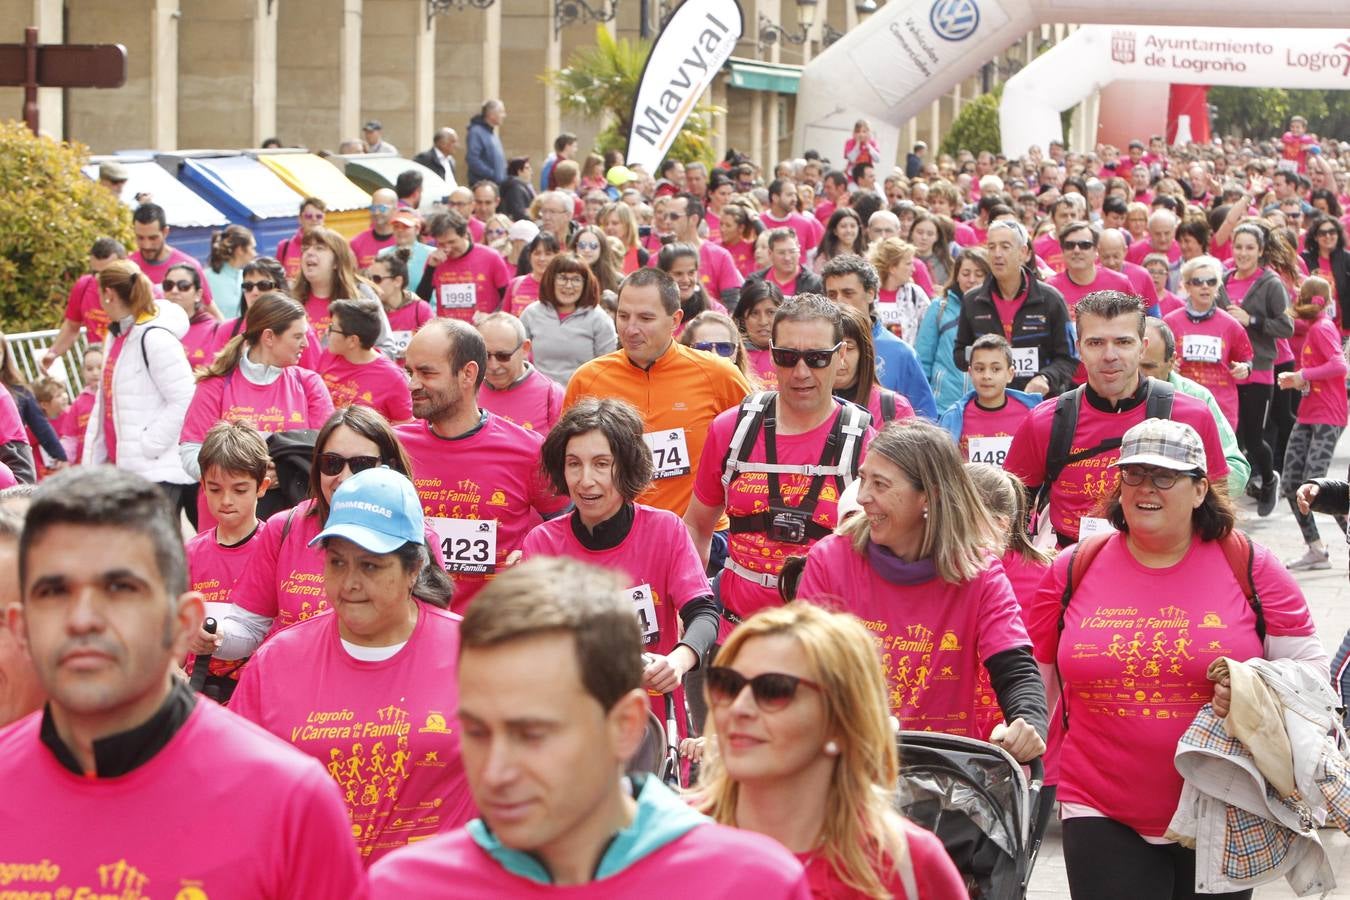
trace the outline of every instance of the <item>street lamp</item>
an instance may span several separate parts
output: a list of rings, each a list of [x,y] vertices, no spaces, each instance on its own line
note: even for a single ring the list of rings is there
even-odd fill
[[[430,27],[433,17],[437,15],[443,15],[451,11],[462,11],[469,8],[480,9],[486,9],[492,6],[495,0],[427,0],[427,26]]]
[[[803,44],[809,39],[811,26],[814,22],[817,8],[817,0],[797,0],[799,24],[797,30],[790,32],[761,13],[758,18],[759,30],[758,40],[759,48],[763,50],[780,40],[788,44],[797,45]]]
[[[559,36],[563,27],[580,22],[610,22],[617,16],[618,0],[601,0],[597,9],[584,0],[554,0],[554,23],[555,37]],[[470,0],[470,2],[482,2],[482,0]],[[490,3],[494,0],[486,0]]]

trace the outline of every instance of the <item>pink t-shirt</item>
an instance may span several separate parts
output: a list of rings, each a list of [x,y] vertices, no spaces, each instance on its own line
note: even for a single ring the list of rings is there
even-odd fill
[[[0,489],[11,487],[18,483],[16,478],[13,473],[6,464],[0,462]]]
[[[129,259],[136,264],[152,283],[155,296],[162,297],[161,283],[171,268],[186,264],[196,270],[199,282],[202,286],[202,306],[211,306],[213,301],[210,284],[197,260],[179,249],[166,245],[168,252],[162,261],[155,263],[147,263],[139,250],[130,254]]]
[[[766,212],[762,212],[759,217],[766,230],[784,227],[790,228],[797,234],[802,264],[806,263],[808,252],[817,246],[824,234],[824,226],[813,218],[792,211],[786,219],[776,219]]]
[[[438,315],[472,321],[474,311],[489,313],[501,308],[503,292],[508,286],[511,276],[501,255],[486,246],[474,244],[464,256],[446,260],[434,269],[432,276],[433,295]]]
[[[1153,249],[1151,241],[1146,238],[1130,244],[1126,252],[1126,260],[1136,264],[1142,265],[1143,259],[1152,253],[1159,252]],[[1176,263],[1182,258],[1179,243],[1174,240],[1167,251],[1168,263]]]
[[[199,366],[207,366],[213,361],[218,350],[217,343],[224,345],[218,339],[222,324],[219,320],[203,315],[200,320],[192,322],[182,340],[189,364],[194,371]]]
[[[916,417],[916,412],[906,397],[896,392],[884,389],[878,385],[874,384],[869,395],[866,407],[872,416],[872,426],[878,430],[889,421],[899,421]],[[894,397],[895,411],[894,417],[888,421],[883,415],[882,402],[882,394],[883,390]]]
[[[770,349],[751,349],[747,343],[747,353],[751,371],[758,380],[761,387],[767,390],[777,389],[777,368],[773,363]]]
[[[1029,561],[1016,551],[1010,550],[1005,552],[1000,559],[1017,600],[1023,625],[1029,627],[1029,611],[1035,595],[1049,568],[1049,564]]]
[[[461,829],[419,843],[374,865],[370,872],[371,897],[386,900],[470,898],[548,898],[554,900],[627,900],[676,894],[707,898],[754,898],[758,900],[811,900],[805,873],[792,854],[770,837],[709,822],[695,827],[610,876],[581,885],[561,886],[540,883],[511,873],[476,843],[467,830]]]
[[[718,300],[724,292],[737,289],[744,283],[744,277],[731,253],[719,245],[711,241],[702,241],[699,247],[700,264],[699,273],[702,284],[711,299]]]
[[[1235,274],[1224,282],[1230,302],[1237,307],[1241,307],[1247,293],[1255,283],[1265,272],[1264,267],[1258,267],[1251,275],[1245,278],[1240,278]],[[1248,380],[1249,384],[1275,384],[1273,367],[1270,369],[1254,370]],[[1293,357],[1285,347],[1285,354],[1281,353],[1278,338],[1275,362],[1292,361]],[[1286,358],[1281,359],[1282,354]]]
[[[458,828],[477,814],[462,763],[456,718],[459,617],[418,601],[417,621],[406,644],[389,659],[374,662],[355,659],[341,644],[337,614],[326,612],[277,635],[256,653],[230,701],[231,711],[257,724],[323,764],[344,797],[358,851],[367,865],[400,847]]]
[[[962,247],[976,246],[981,243],[981,239],[977,235],[974,229],[966,223],[958,221],[954,223],[954,239],[957,244]]]
[[[1306,424],[1329,424],[1344,428],[1347,423],[1347,397],[1345,387],[1347,364],[1340,342],[1339,330],[1334,322],[1324,314],[1312,323],[1302,347],[1298,369],[1308,382],[1308,387],[1300,402],[1297,421]]]
[[[531,273],[513,278],[507,289],[503,304],[503,309],[518,317],[525,308],[539,298],[541,284]]]
[[[84,438],[89,420],[95,401],[97,385],[92,384],[85,386],[56,424],[58,435],[65,439],[73,440],[75,448],[74,453],[68,453],[68,458],[73,462],[79,462],[83,456]]]
[[[291,430],[320,428],[335,409],[322,379],[318,374],[298,366],[283,368],[280,377],[270,384],[261,385],[251,382],[236,370],[222,377],[211,377],[199,382],[185,418],[181,441],[201,443],[208,430],[218,421],[246,420],[257,430],[265,434]]]
[[[234,588],[252,561],[259,545],[260,527],[249,539],[238,545],[227,547],[218,543],[216,531],[214,527],[201,531],[185,544],[190,590],[200,592],[207,603],[231,603]],[[211,674],[238,680],[244,661],[212,658],[210,666]],[[189,654],[185,663],[185,671],[191,674],[195,665],[195,655]]]
[[[1062,250],[1055,235],[1048,233],[1033,241],[1033,248],[1036,255],[1040,258],[1056,273],[1064,272],[1065,264]]]
[[[737,270],[742,276],[747,277],[759,269],[755,258],[754,243],[749,241],[739,241],[728,244],[724,243],[720,245],[730,253]]]
[[[1096,509],[1114,490],[1119,475],[1111,465],[1120,457],[1118,448],[1067,465],[1050,488],[1050,511],[1055,531],[1076,540],[1081,517],[1096,515]],[[1015,435],[1004,467],[1032,488],[1044,483],[1051,424],[1057,400],[1052,399],[1040,403],[1025,420]],[[1122,436],[1128,429],[1144,419],[1147,403],[1139,403],[1125,412],[1108,413],[1098,410],[1084,397],[1080,403],[1078,425],[1071,446],[1071,453],[1091,449],[1107,438]],[[1210,483],[1222,481],[1229,472],[1213,415],[1202,401],[1177,392],[1173,398],[1172,419],[1191,425],[1201,437],[1205,449]]]
[[[977,397],[972,397],[963,409],[960,448],[961,456],[968,461],[981,462],[1002,466],[1006,458],[1007,446],[1024,421],[1031,413],[1031,408],[1005,396],[1002,406],[997,409],[987,409],[979,405]],[[970,438],[1001,438],[1007,440],[988,442],[975,448],[979,451],[979,459],[972,458]],[[994,456],[988,459],[990,452]]]
[[[15,441],[28,442],[27,432],[15,401],[8,390],[0,390],[0,443],[9,443]]]
[[[1237,382],[1230,372],[1230,366],[1237,362],[1250,362],[1254,353],[1245,328],[1223,309],[1216,309],[1210,317],[1201,321],[1194,321],[1183,308],[1164,317],[1175,337],[1178,370],[1181,375],[1205,386],[1211,391],[1231,426],[1237,428],[1238,402]]]
[[[1184,309],[1185,301],[1180,295],[1174,293],[1169,290],[1164,290],[1158,299],[1161,314],[1163,318],[1178,310]]]
[[[332,323],[332,318],[329,308],[331,298],[312,295],[303,304],[310,329],[314,330],[320,340],[324,339]]]
[[[520,547],[527,532],[542,521],[543,517],[566,507],[568,498],[555,495],[537,468],[543,434],[521,428],[489,412],[486,423],[469,436],[450,440],[436,435],[425,420],[396,427],[397,436],[412,461],[414,479],[429,526],[435,529],[456,587],[453,602],[454,610],[459,613],[504,563],[507,555]],[[488,550],[495,542],[495,553]]]
[[[66,320],[82,325],[86,328],[88,343],[102,343],[107,333],[109,318],[100,301],[97,279],[94,274],[84,274],[76,281],[69,294],[64,316]]]
[[[276,259],[283,265],[287,278],[293,281],[300,272],[303,250],[303,229],[298,229],[293,235],[280,241],[276,250]]]
[[[1150,307],[1159,302],[1158,292],[1147,269],[1140,265],[1125,261],[1119,274],[1124,275],[1131,285],[1129,292],[1143,298],[1146,307]]]
[[[633,524],[627,537],[616,547],[605,550],[589,550],[573,534],[571,515],[561,516],[537,526],[526,535],[522,547],[524,560],[538,555],[571,558],[619,573],[629,591],[647,586],[655,616],[649,620],[643,599],[633,599],[644,633],[644,651],[668,656],[678,645],[681,628],[678,611],[690,601],[701,596],[712,596],[712,590],[683,521],[672,512],[635,503]],[[654,712],[664,720],[664,695],[654,694],[651,701]],[[675,690],[677,709],[684,709],[683,688]]]
[[[1120,537],[1113,537],[1100,552],[1073,595],[1061,634],[1057,628],[1070,553],[1061,553],[1036,596],[1029,616],[1037,660],[1060,667],[1070,724],[1062,740],[1058,800],[1087,806],[1151,838],[1163,835],[1176,808],[1183,782],[1172,763],[1178,740],[1214,691],[1205,671],[1218,656],[1246,660],[1265,655],[1255,629],[1255,617],[1217,542],[1196,541],[1181,562],[1166,568],[1148,568],[1137,562]],[[1311,636],[1315,629],[1305,599],[1291,576],[1264,547],[1256,547],[1253,572],[1269,636]]]
[[[391,331],[406,331],[414,333],[435,315],[430,306],[426,301],[419,298],[409,302],[398,308],[393,310],[386,309]]]
[[[6,800],[0,807],[0,864],[6,897],[210,898],[214,900],[303,897],[361,898],[368,895],[339,795],[319,765],[213,702],[199,700],[181,728],[153,758],[122,776],[93,779],[67,771],[38,737],[43,713],[36,712],[0,732],[0,774],[6,786]],[[71,840],[72,823],[78,823],[81,840]],[[247,796],[262,802],[239,802]]]
[[[739,406],[720,413],[712,422],[696,476],[693,495],[710,507],[724,507],[728,516],[749,516],[769,511],[768,474],[739,472],[725,489],[720,481],[739,412]],[[778,576],[787,557],[805,553],[813,541],[799,544],[776,541],[763,531],[729,534],[729,558],[753,572]],[[775,434],[777,462],[789,465],[818,465],[841,406],[812,431],[794,435]],[[761,608],[782,603],[776,588],[765,587],[728,571],[720,582],[720,597],[726,610],[742,620]],[[843,487],[835,476],[825,478],[811,520],[830,530],[838,524],[837,499]],[[780,477],[782,501],[788,507],[800,507],[813,478],[803,475],[785,474]],[[766,462],[764,431],[760,429],[748,461]],[[730,634],[732,622],[723,617],[722,638]],[[875,431],[869,428],[863,440],[863,455]]]
[[[395,245],[396,241],[392,231],[383,238],[378,238],[372,229],[367,229],[350,239],[349,243],[352,251],[356,258],[357,268],[363,270],[369,267],[375,260],[381,250]]]
[[[933,833],[905,818],[901,822],[918,896],[910,898],[905,891],[903,881],[898,872],[889,866],[878,873],[883,876],[883,885],[894,900],[968,900],[969,896],[963,877],[951,859],[940,839]],[[812,896],[826,900],[869,900],[870,896],[850,886],[841,879],[826,856],[818,853],[797,854],[798,859],[805,867]]]
[[[308,325],[306,346],[297,365],[301,368],[314,372],[318,370],[319,358],[323,344],[312,325]],[[212,359],[234,337],[244,331],[244,324],[240,318],[223,321],[215,331],[211,351]]]
[[[1130,294],[1135,293],[1129,279],[1124,274],[1099,266],[1095,266],[1094,277],[1088,285],[1081,285],[1073,281],[1066,269],[1060,272],[1048,280],[1049,285],[1056,288],[1063,296],[1066,304],[1071,311],[1080,299],[1090,293],[1103,290],[1115,290]]]
[[[991,558],[985,571],[968,581],[952,584],[938,577],[915,585],[893,584],[882,578],[845,535],[829,535],[811,548],[798,588],[797,598],[850,613],[860,618],[874,637],[887,680],[890,708],[905,730],[930,730],[985,739],[978,726],[981,700],[993,702],[977,689],[983,664],[996,653],[1031,645],[1020,615],[1020,607],[1000,562]]]
[[[321,355],[319,372],[330,394],[335,408],[345,408],[353,404],[363,405],[376,410],[391,423],[407,422],[412,418],[411,399],[406,375],[398,365],[381,354],[368,363],[356,364],[325,351]]]
[[[485,380],[479,389],[478,398],[480,407],[525,429],[546,435],[561,415],[565,393],[562,385],[532,367],[521,379],[504,390],[495,389]]]
[[[922,259],[915,257],[913,269],[912,281],[924,291],[925,296],[931,297],[936,293],[931,274],[927,265]]]

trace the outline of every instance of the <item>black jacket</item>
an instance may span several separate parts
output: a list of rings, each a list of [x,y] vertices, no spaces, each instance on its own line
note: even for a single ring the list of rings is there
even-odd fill
[[[513,222],[528,218],[528,210],[535,196],[535,191],[531,185],[517,176],[510,176],[500,187],[500,202],[498,208],[499,212],[506,215]]]
[[[791,295],[810,293],[824,295],[825,291],[822,279],[808,268],[806,266],[802,266],[794,283]],[[771,267],[755,272],[751,277],[766,280]]]
[[[1048,396],[1056,395],[1072,387],[1078,361],[1073,352],[1069,311],[1060,292],[1028,271],[1023,276],[1027,281],[1027,298],[1017,312],[1012,327],[1011,345],[1015,348],[1038,348],[1039,368],[1035,373],[1014,378],[1011,388],[1022,390],[1035,374],[1043,376],[1049,384]],[[969,371],[968,353],[970,346],[982,335],[992,333],[1004,336],[1006,332],[992,297],[995,281],[992,276],[983,284],[964,294],[953,354],[955,365],[962,371]]]
[[[447,173],[439,161],[434,148],[430,148],[415,155],[412,160],[431,170],[444,179],[447,177]],[[448,174],[453,179],[455,174],[453,168],[455,162],[451,159],[451,170]]]
[[[1350,303],[1350,253],[1343,249],[1334,250],[1330,258],[1331,275],[1337,304],[1339,322],[1342,328],[1350,328],[1350,311],[1346,310]],[[1310,274],[1320,276],[1318,251],[1315,245],[1302,254],[1302,258],[1307,266]]]

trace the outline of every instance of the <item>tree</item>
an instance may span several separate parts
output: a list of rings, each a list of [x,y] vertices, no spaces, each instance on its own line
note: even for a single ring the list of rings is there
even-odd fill
[[[644,65],[651,49],[651,42],[615,38],[603,27],[596,27],[596,45],[575,50],[564,69],[547,72],[540,78],[558,91],[559,104],[563,111],[599,121],[610,120],[596,138],[596,149],[602,153],[612,149],[625,150],[631,126],[632,107],[639,85]],[[711,165],[715,161],[709,123],[712,115],[725,111],[715,106],[701,105],[694,109],[672,144],[667,156],[684,162],[701,161]]]
[[[987,151],[996,155],[1002,152],[1001,132],[998,112],[1004,85],[1000,83],[992,92],[980,95],[963,104],[948,133],[941,142],[940,153],[954,155],[961,149],[976,154]],[[1063,134],[1068,138],[1073,109],[1062,111],[1060,115]]]
[[[1215,107],[1214,130],[1217,134],[1228,134],[1259,139],[1282,133],[1290,111],[1290,93],[1282,88],[1249,88],[1226,86],[1214,86],[1208,92],[1208,102]]]
[[[98,237],[114,237],[129,245],[132,239],[130,210],[106,189],[80,172],[89,151],[83,145],[62,143],[47,137],[36,137],[19,121],[0,122],[0,316],[6,329],[13,332],[55,327],[59,324],[63,301],[71,283],[86,270],[89,248]]]

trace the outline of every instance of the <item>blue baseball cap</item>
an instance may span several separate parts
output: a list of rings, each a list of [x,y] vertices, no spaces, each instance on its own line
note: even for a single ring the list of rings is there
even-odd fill
[[[343,482],[333,495],[328,519],[323,530],[309,543],[311,547],[328,537],[344,538],[373,553],[391,553],[408,542],[421,542],[425,540],[422,508],[414,486],[408,478],[392,469],[383,466],[361,471]]]

